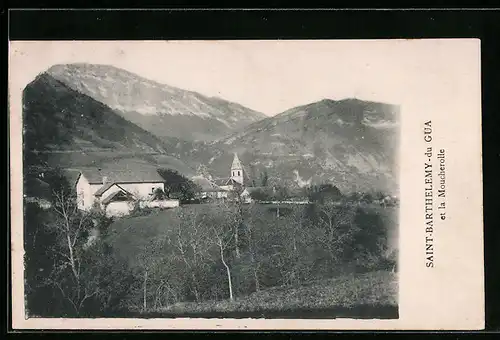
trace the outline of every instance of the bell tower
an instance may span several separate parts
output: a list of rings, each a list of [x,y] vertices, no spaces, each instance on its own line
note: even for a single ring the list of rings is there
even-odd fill
[[[231,174],[230,178],[239,183],[243,185],[243,168],[239,159],[237,155],[235,152],[231,168]]]

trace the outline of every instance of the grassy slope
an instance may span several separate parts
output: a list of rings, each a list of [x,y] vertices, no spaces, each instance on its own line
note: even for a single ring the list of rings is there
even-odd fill
[[[233,302],[227,301],[213,301],[201,303],[180,303],[164,308],[162,312],[182,313],[189,312],[202,313],[206,312],[253,311],[307,309],[315,309],[339,307],[350,308],[360,305],[376,305],[397,306],[397,274],[381,271],[360,274],[353,274],[316,282],[296,287],[276,287],[253,293],[245,297],[240,298]]]
[[[349,317],[380,318],[397,318],[397,274],[385,271],[364,273],[348,274],[335,278],[317,281],[299,286],[293,287],[273,287],[238,298],[234,301],[208,301],[200,303],[184,302],[176,304],[160,310],[150,311],[146,315],[153,317],[272,317],[290,318],[307,316],[313,318]],[[151,240],[168,228],[174,221],[174,210],[156,211],[153,215],[124,218],[116,221],[111,227],[111,236],[114,247],[120,254],[128,259],[130,264],[134,266],[139,250]],[[210,209],[210,205],[195,205],[186,207],[190,209]]]
[[[169,228],[174,221],[175,210],[168,210],[158,211],[153,211],[151,215],[135,217],[126,217],[119,219],[112,224],[110,228],[110,234],[113,239],[113,246],[124,256],[130,259],[132,262],[140,248],[148,243],[151,239],[156,237]],[[390,236],[390,242],[396,242],[398,237],[397,232],[398,227],[396,209],[398,208],[385,208],[374,206],[376,207],[366,207],[367,210],[375,210],[382,216],[384,223],[388,227]],[[272,221],[275,216],[273,211],[271,205],[261,205],[262,213],[266,215],[268,221]],[[204,204],[200,205],[189,205],[181,207],[184,209],[211,209],[211,204]]]
[[[154,210],[151,215],[134,217],[126,217],[119,219],[110,226],[110,231],[109,236],[114,248],[117,250],[120,255],[129,260],[130,264],[134,266],[136,258],[142,247],[146,246],[152,239],[160,235],[169,228],[174,221],[175,209],[167,210]],[[186,208],[189,209],[194,208],[199,209],[209,209],[210,205],[193,205]]]

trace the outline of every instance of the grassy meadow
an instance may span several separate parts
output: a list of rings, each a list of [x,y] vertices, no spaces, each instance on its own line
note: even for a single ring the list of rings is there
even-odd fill
[[[234,299],[229,299],[226,292],[226,276],[217,251],[212,251],[207,242],[204,257],[191,253],[190,257],[182,259],[176,249],[180,242],[181,228],[185,228],[184,245],[197,244],[201,250],[210,234],[191,229],[190,218],[220,213],[216,204],[192,204],[176,209],[153,211],[146,215],[125,217],[117,220],[109,227],[107,238],[118,256],[124,258],[140,278],[145,271],[145,256],[149,267],[147,277],[150,281],[147,306],[141,304],[141,289],[145,287],[137,284],[136,303],[127,307],[128,312],[147,317],[258,317],[283,318],[304,317],[329,318],[336,317],[397,318],[397,274],[391,271],[391,267],[381,265],[383,255],[361,248],[350,254],[350,246],[345,250],[334,250],[347,253],[345,258],[333,258],[324,246],[318,228],[301,227],[296,224],[297,214],[307,207],[272,204],[252,204],[243,206],[245,219],[252,226],[258,245],[249,243],[239,258],[232,256],[233,248],[228,251],[226,260],[231,268]],[[397,226],[397,209],[364,204],[355,208],[381,218],[378,226],[373,225],[373,229],[382,227],[385,241],[395,237]],[[199,280],[196,297],[184,290],[191,280]],[[351,240],[358,243],[368,236],[361,232]],[[254,275],[259,275],[257,288],[253,280]],[[158,241],[166,239],[155,253]],[[367,267],[364,262],[376,263]],[[160,298],[158,291],[166,292]],[[191,269],[193,276],[186,275]],[[176,293],[168,293],[166,287],[170,290]]]

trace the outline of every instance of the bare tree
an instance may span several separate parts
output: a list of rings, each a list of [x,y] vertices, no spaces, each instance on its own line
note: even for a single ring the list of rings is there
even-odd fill
[[[181,261],[186,266],[186,272],[189,276],[191,281],[190,288],[197,302],[201,300],[201,295],[199,287],[200,283],[200,278],[197,273],[204,267],[209,265],[209,258],[207,253],[210,246],[210,242],[208,238],[206,226],[204,220],[205,216],[195,209],[181,208],[176,211],[177,215],[176,222],[172,227],[172,231],[167,237],[167,241],[175,251],[172,255]]]
[[[250,216],[246,219],[245,228],[246,238],[248,246],[248,251],[250,255],[250,259],[252,267],[252,271],[254,280],[255,290],[258,291],[260,290],[260,279],[259,279],[261,263],[259,256],[258,247],[259,238],[257,225],[262,222],[261,217],[258,210],[256,205],[253,202],[248,209],[248,216]]]
[[[46,226],[54,232],[58,240],[57,245],[53,250],[57,256],[54,262],[51,274],[49,278],[50,283],[58,289],[65,300],[70,304],[78,316],[86,301],[99,293],[99,285],[96,277],[89,273],[93,270],[85,264],[85,254],[89,231],[93,225],[88,213],[82,212],[78,209],[77,201],[74,196],[64,191],[54,192],[54,203],[52,209],[55,215],[55,221]]]
[[[151,272],[155,270],[155,266],[156,267],[160,261],[158,257],[161,244],[158,240],[152,240],[141,247],[141,251],[138,257],[139,263],[143,271],[142,292],[142,311],[146,312],[148,308],[147,300],[148,302],[148,281],[151,276]]]
[[[228,287],[230,301],[234,301],[232,280],[231,273],[231,269],[224,254],[228,248],[232,241],[234,237],[234,233],[232,228],[228,228],[223,224],[216,225],[212,225],[212,231],[215,243],[219,250],[220,259],[226,270]]]
[[[306,277],[309,268],[306,267],[307,260],[304,256],[303,252],[305,247],[304,246],[307,236],[303,228],[303,207],[295,207],[287,217],[277,217],[276,220],[277,231],[280,239],[279,246],[276,247],[277,253],[273,256],[277,267],[281,275],[281,280],[283,284],[295,284],[300,283],[302,277]]]
[[[243,197],[242,199],[243,187],[238,185],[237,185],[235,189],[235,193],[236,199],[235,201],[236,205],[236,213],[234,216],[234,220],[233,227],[235,242],[235,248],[236,258],[241,258],[240,243],[240,239],[239,235],[243,225]]]
[[[352,207],[345,205],[338,206],[332,202],[328,202],[319,205],[318,210],[318,215],[320,223],[320,227],[324,232],[323,237],[319,237],[318,240],[327,249],[330,259],[331,264],[336,263],[340,256],[344,246],[352,235],[354,230],[354,225],[353,225],[355,213],[354,209]]]
[[[155,310],[164,306],[165,302],[176,302],[181,298],[180,287],[184,285],[184,279],[182,274],[188,271],[183,265],[180,269],[179,262],[172,245],[169,241],[169,235],[163,234],[150,240],[141,246],[141,250],[137,258],[140,270],[136,278],[141,283],[137,285],[136,296],[141,298],[136,301],[142,305],[140,309],[144,312],[152,309]]]
[[[234,237],[234,249],[236,258],[241,258],[241,246],[240,233],[243,228],[244,218],[243,210],[244,206],[242,195],[243,191],[243,187],[239,185],[235,185],[232,192],[229,200],[219,202],[219,206],[217,210],[226,216],[226,220],[231,226]]]

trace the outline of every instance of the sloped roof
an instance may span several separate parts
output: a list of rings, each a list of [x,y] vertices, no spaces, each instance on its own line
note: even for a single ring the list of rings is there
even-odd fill
[[[239,170],[243,170],[241,163],[236,153],[235,152],[231,168],[232,170],[234,169]]]
[[[101,172],[96,169],[82,169],[81,172],[82,175],[87,179],[89,183],[94,184],[102,184],[102,176]]]
[[[79,170],[71,169],[65,169],[61,171],[63,175],[66,179],[68,183],[72,186],[76,185],[81,173]]]
[[[214,183],[218,186],[233,185],[241,184],[237,182],[234,179],[230,178],[220,178],[215,180],[214,179]]]
[[[136,168],[107,169],[87,168],[80,171],[91,184],[103,184],[103,177],[107,177],[110,183],[158,183],[166,181],[160,175],[155,168],[149,167],[140,167]]]
[[[110,195],[103,200],[102,199],[102,204],[106,205],[107,204],[114,200],[117,197],[122,196],[127,198],[130,200],[134,200],[134,199],[133,195],[128,192],[124,191],[118,191]]]
[[[228,178],[218,178],[213,181],[215,185],[219,186],[222,185],[226,185],[226,182],[230,179]]]
[[[222,189],[217,185],[206,178],[201,176],[196,176],[191,178],[192,181],[199,186],[200,186],[201,190],[205,192],[216,191],[222,191]]]
[[[126,190],[119,186],[117,183],[113,182],[108,182],[96,191],[94,195],[96,196],[100,196],[104,193],[110,188],[116,185],[116,186],[120,188],[120,190],[125,191],[127,191]]]

